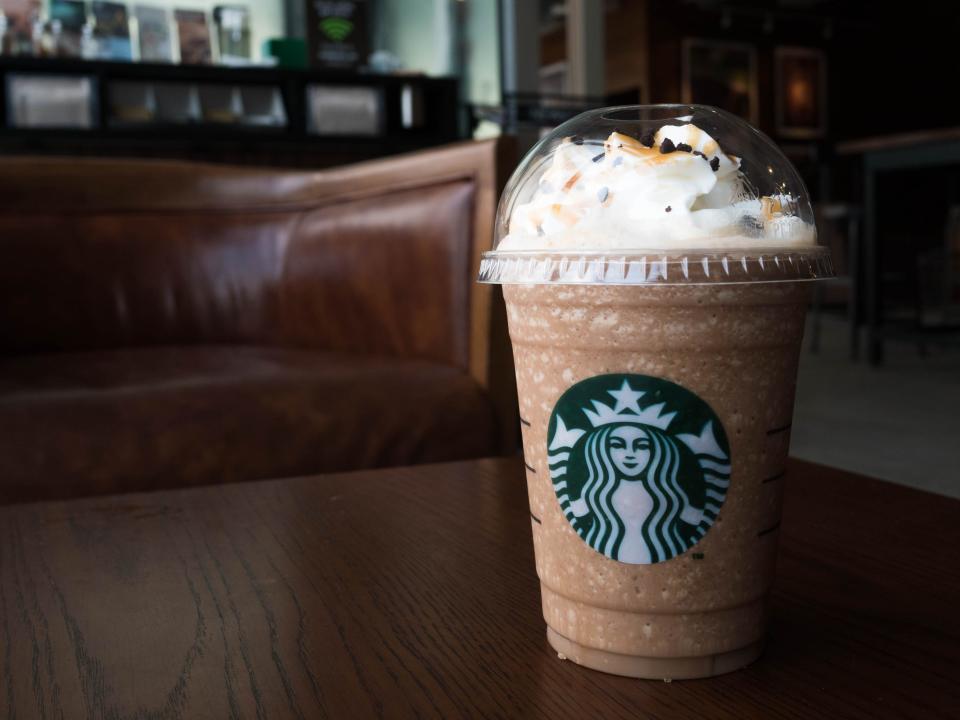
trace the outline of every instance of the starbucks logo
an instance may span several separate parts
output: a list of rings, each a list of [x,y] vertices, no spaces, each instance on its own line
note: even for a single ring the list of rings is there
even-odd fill
[[[730,480],[730,453],[725,431],[712,409],[696,395],[678,385],[660,378],[631,374],[609,374],[586,379],[569,388],[555,405],[548,430],[548,458],[553,487],[565,516],[578,535],[596,551],[621,562],[639,564],[663,562],[686,552],[704,536],[719,515]]]

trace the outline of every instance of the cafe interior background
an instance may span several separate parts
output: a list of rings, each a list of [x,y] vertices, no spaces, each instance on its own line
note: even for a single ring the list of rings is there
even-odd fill
[[[436,171],[450,143],[491,141],[498,147],[497,187],[541,134],[583,110],[610,104],[705,103],[735,112],[772,137],[801,171],[815,205],[820,237],[832,249],[839,278],[817,287],[801,360],[791,452],[798,457],[960,498],[960,482],[953,454],[960,414],[960,122],[952,96],[960,15],[951,3],[794,0],[726,2],[722,0],[341,0],[145,0],[139,3],[74,0],[0,0],[0,239],[6,250],[0,269],[0,447],[5,477],[54,477],[42,491],[25,483],[5,501],[206,482],[217,472],[242,480],[487,455],[510,446],[511,411],[497,406],[504,441],[476,442],[485,421],[467,409],[450,421],[449,407],[467,407],[488,390],[494,404],[514,391],[469,385],[464,337],[504,331],[496,320],[452,322],[444,331],[457,347],[449,358],[421,353],[449,369],[446,385],[424,380],[422,417],[392,422],[423,426],[415,437],[389,425],[396,399],[376,389],[384,377],[407,377],[389,354],[397,319],[390,307],[419,303],[444,271],[425,257],[415,279],[403,263],[342,260],[354,250],[321,245],[304,254],[290,298],[300,314],[287,334],[301,344],[349,336],[348,349],[371,356],[311,375],[311,358],[271,363],[247,348],[263,335],[273,347],[269,311],[246,297],[277,260],[252,238],[289,231],[261,226],[260,197],[283,207],[298,201],[304,170],[344,183],[337,170],[357,162],[389,163],[388,157],[422,153],[381,173],[393,184]],[[389,229],[433,212],[420,197],[384,207],[374,198],[372,206],[336,205],[319,220],[355,232],[368,221]],[[390,290],[358,314],[336,273],[345,267],[358,285],[382,282]],[[133,486],[117,485],[103,468],[105,456],[154,469],[154,475]],[[224,356],[185,356],[174,349],[203,338],[245,348]],[[373,448],[335,450],[351,427],[379,437]],[[148,159],[126,174],[88,163],[95,159]],[[162,258],[142,242],[119,242],[143,233],[179,249]],[[464,304],[473,284],[466,273],[442,297]],[[145,187],[157,207],[131,210],[124,199]],[[162,390],[179,377],[196,390],[189,401]],[[194,206],[235,199],[231,219]],[[180,422],[192,429],[174,443],[168,436]],[[200,171],[156,161],[209,163]],[[73,486],[55,486],[68,467]],[[188,279],[164,285],[168,271]],[[352,317],[366,326],[350,335]],[[312,296],[301,284],[326,287]]]

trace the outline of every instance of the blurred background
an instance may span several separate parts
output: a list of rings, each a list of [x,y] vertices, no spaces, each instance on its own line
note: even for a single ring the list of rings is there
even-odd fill
[[[325,170],[468,140],[510,137],[511,160],[501,160],[498,183],[542,133],[583,110],[610,104],[700,102],[736,112],[772,137],[800,170],[815,202],[821,239],[832,248],[840,277],[817,288],[801,366],[792,450],[799,457],[960,497],[960,476],[950,450],[960,428],[960,118],[952,97],[960,16],[953,4],[922,1],[896,5],[854,0],[249,0],[224,5],[221,0],[0,0],[0,155],[31,162],[46,158],[126,158],[216,163],[226,167]],[[44,228],[44,203],[62,216],[55,181],[32,183],[49,195],[28,200],[35,228]],[[12,164],[3,167],[6,216],[24,206],[18,176],[28,165]],[[7,265],[6,282],[26,287],[34,260]],[[8,341],[8,351],[23,354],[44,344]],[[12,294],[4,316],[14,317],[23,295]],[[63,229],[48,257],[71,241]],[[137,176],[149,185],[153,165],[145,164]],[[123,255],[110,255],[114,270],[123,275]],[[137,313],[126,308],[123,322],[135,323]]]

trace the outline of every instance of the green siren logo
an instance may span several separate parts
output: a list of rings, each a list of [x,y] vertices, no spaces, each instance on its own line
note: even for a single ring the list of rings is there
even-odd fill
[[[548,458],[553,486],[565,516],[579,536],[596,551],[622,563],[647,564],[666,561],[687,551],[704,536],[716,519],[725,498],[730,478],[730,453],[725,431],[712,409],[696,395],[678,385],[659,378],[630,374],[609,374],[586,379],[569,388],[558,401],[551,416],[548,432]]]

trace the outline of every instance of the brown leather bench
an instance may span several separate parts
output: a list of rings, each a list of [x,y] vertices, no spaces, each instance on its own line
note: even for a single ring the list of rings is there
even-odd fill
[[[516,427],[510,404],[512,375],[497,295],[474,282],[481,251],[488,245],[501,178],[503,144],[472,143],[319,173],[246,169],[172,162],[77,159],[5,158],[0,165],[0,502],[148,489],[471,458],[507,451]]]

